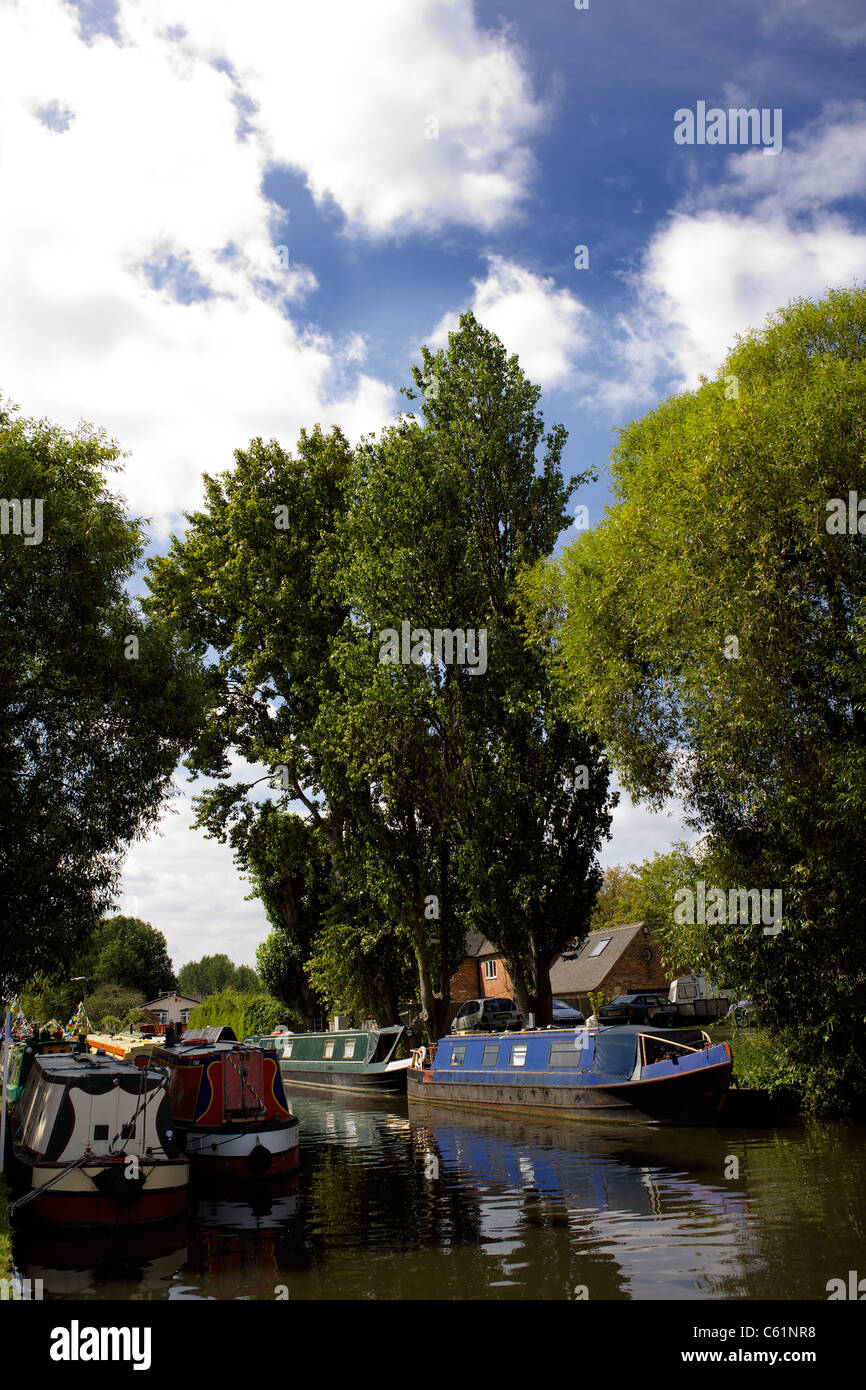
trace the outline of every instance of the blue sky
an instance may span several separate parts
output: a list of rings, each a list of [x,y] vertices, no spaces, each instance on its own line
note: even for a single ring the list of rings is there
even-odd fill
[[[0,0],[0,389],[30,413],[73,426],[82,418],[104,426],[130,454],[120,486],[133,511],[150,517],[156,549],[201,497],[201,473],[231,467],[232,451],[257,433],[291,446],[301,426],[340,424],[352,439],[393,420],[421,342],[438,344],[469,306],[542,385],[545,418],[567,425],[566,471],[596,467],[601,479],[582,497],[596,523],[608,498],[611,430],[718,368],[730,343],[787,300],[862,280],[866,263],[865,13],[859,0],[731,0],[718,8],[671,0],[593,0],[581,11],[569,0],[367,0],[362,7],[347,0],[110,0]],[[250,963],[266,925],[257,903],[246,903],[226,850],[189,831],[186,788],[176,816],[128,857],[124,905],[165,929],[176,962],[218,948]],[[706,106],[782,111],[782,153],[741,145],[675,144],[675,111]],[[677,820],[623,807],[605,861],[628,862],[665,847],[681,833]],[[588,246],[589,269],[574,268],[574,246]]]

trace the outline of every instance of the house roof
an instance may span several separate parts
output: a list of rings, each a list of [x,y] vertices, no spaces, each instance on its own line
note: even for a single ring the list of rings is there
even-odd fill
[[[502,954],[480,933],[468,932],[466,940],[466,956],[472,958],[477,958],[487,955],[498,955]]]
[[[151,1009],[172,1001],[182,1002],[194,1004],[201,1004],[201,996],[177,994],[179,993],[170,993],[162,996],[141,1006],[145,1009]]]
[[[643,930],[643,921],[632,924],[605,928],[590,933],[576,958],[568,961],[561,955],[550,969],[551,986],[554,997],[564,994],[585,994],[599,988],[628,947]],[[592,955],[593,950],[605,938],[609,939],[608,945],[597,955]]]

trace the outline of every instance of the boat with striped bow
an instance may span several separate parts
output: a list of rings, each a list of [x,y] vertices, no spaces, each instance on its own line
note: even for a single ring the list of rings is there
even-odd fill
[[[432,1055],[424,1049],[415,1050],[408,1076],[408,1096],[413,1101],[557,1116],[564,1119],[690,1125],[716,1122],[731,1080],[732,1056],[728,1042],[713,1044],[704,1032],[629,1026],[624,1027],[530,1030],[497,1035],[451,1036],[442,1039]]]
[[[192,1162],[194,1175],[245,1179],[286,1174],[298,1169],[299,1133],[297,1117],[291,1113],[286,1097],[278,1063],[272,1051],[237,1041],[230,1027],[185,1033],[180,1044],[155,1049],[152,1064],[168,1068],[168,1087],[175,1138]]]
[[[164,1074],[147,1073],[130,1063],[85,1054],[35,1054],[16,1113],[12,1144],[13,1160],[10,1179],[27,1190],[11,1206],[12,1215],[74,1227],[134,1225],[174,1218],[186,1210],[189,1164],[171,1142],[169,1105]]]

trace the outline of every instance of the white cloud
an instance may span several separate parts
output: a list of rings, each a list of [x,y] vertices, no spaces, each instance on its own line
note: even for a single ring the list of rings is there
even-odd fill
[[[487,276],[472,283],[474,291],[470,307],[481,324],[499,337],[508,352],[517,354],[528,377],[544,388],[566,384],[573,372],[576,358],[587,345],[586,323],[590,313],[568,289],[557,289],[552,277],[544,277],[499,256],[489,254]],[[436,326],[429,340],[433,346],[443,346],[449,333],[458,327],[459,313],[452,312],[445,315]]]
[[[667,853],[675,842],[682,841],[694,842],[695,832],[683,821],[683,808],[680,802],[671,799],[660,812],[653,812],[640,803],[635,803],[614,779],[614,784],[620,792],[620,801],[612,815],[612,839],[603,846],[598,859],[603,868],[642,862],[657,853]]]
[[[526,142],[545,120],[545,107],[534,99],[519,55],[507,33],[490,33],[477,25],[471,0],[365,0],[322,0],[312,5],[296,0],[245,0],[186,0],[182,13],[187,33],[174,60],[197,71],[202,62],[228,59],[243,93],[257,108],[249,118],[269,159],[302,170],[317,201],[333,200],[354,225],[376,235],[415,226],[427,230],[457,221],[489,230],[514,213],[527,190],[534,166]],[[120,9],[122,28],[141,44],[177,19],[176,0],[124,0]]]
[[[630,310],[619,319],[610,347],[623,370],[595,384],[595,399],[607,407],[632,405],[657,398],[662,381],[669,390],[697,384],[699,374],[714,375],[738,334],[761,328],[768,315],[794,298],[819,298],[831,287],[846,286],[866,276],[866,234],[848,212],[832,210],[843,199],[863,196],[866,167],[866,103],[831,104],[816,122],[786,138],[782,155],[773,158],[754,150],[728,157],[725,180],[682,203],[651,239],[632,282],[634,297]]]
[[[121,484],[132,509],[151,517],[161,534],[200,498],[200,473],[231,466],[232,450],[257,434],[293,442],[302,426],[339,424],[352,439],[394,417],[399,400],[391,386],[362,370],[367,347],[357,331],[342,341],[298,327],[297,308],[317,287],[310,267],[280,269],[274,247],[278,210],[262,195],[262,175],[277,160],[304,171],[318,198],[334,198],[350,219],[377,234],[454,220],[489,227],[515,211],[531,169],[522,138],[541,119],[508,41],[477,29],[469,0],[426,0],[411,7],[387,0],[361,6],[341,0],[316,5],[189,0],[180,8],[186,37],[168,37],[179,13],[172,0],[120,0],[118,22],[122,40],[80,41],[75,12],[53,0],[0,7],[0,180],[5,214],[0,222],[0,383],[24,410],[73,427],[81,417],[101,424],[131,452]],[[208,296],[181,303],[165,279],[165,269]],[[238,140],[238,84],[259,109],[246,115],[248,137]],[[431,110],[440,116],[440,141],[424,140],[424,119]]]
[[[194,818],[190,792],[184,790],[168,805],[161,819],[159,833],[132,847],[125,861],[122,890],[116,911],[143,919],[164,933],[175,969],[204,955],[224,952],[237,964],[255,965],[255,949],[271,929],[259,900],[244,901],[251,888],[236,872],[230,847],[205,837],[203,831],[190,829]]]

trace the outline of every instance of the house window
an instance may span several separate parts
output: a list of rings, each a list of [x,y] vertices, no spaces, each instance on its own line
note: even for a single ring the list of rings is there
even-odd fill
[[[589,954],[589,958],[600,956],[610,942],[611,938],[603,938],[597,942],[596,942]]]
[[[527,1053],[527,1044],[512,1045],[510,1059],[510,1066],[524,1066],[526,1061]]]
[[[462,1066],[465,1060],[466,1048],[465,1044],[453,1047],[451,1055],[451,1066]]]
[[[484,960],[484,978],[488,980],[495,980],[497,977],[497,960],[495,959]]]
[[[499,1056],[499,1043],[485,1045],[483,1049],[481,1065],[484,1067],[493,1066],[497,1064]]]
[[[344,1049],[343,1053],[344,1059],[351,1058],[354,1056],[355,1046],[356,1039],[352,1038],[346,1040],[344,1044]]]
[[[329,1059],[333,1057],[335,1043],[333,1039],[325,1042],[324,1049],[324,1058]]]

